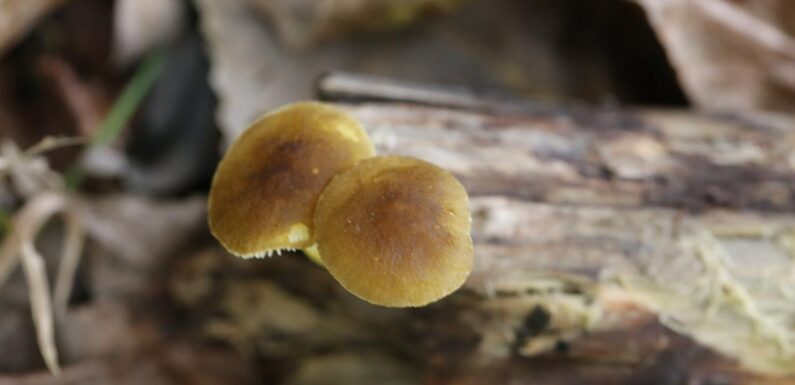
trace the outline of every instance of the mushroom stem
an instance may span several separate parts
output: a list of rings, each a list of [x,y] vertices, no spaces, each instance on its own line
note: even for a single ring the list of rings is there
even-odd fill
[[[309,260],[310,260],[318,265],[322,267],[325,267],[317,247],[317,243],[312,245],[302,250]]]

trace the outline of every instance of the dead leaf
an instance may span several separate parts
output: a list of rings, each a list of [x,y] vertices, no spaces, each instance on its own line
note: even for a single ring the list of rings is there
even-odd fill
[[[24,197],[30,197],[42,191],[51,191],[60,189],[63,185],[63,181],[60,175],[53,171],[44,157],[39,156],[38,151],[29,152],[20,150],[14,142],[3,142],[0,146],[0,179],[7,175],[14,188],[15,192]]]
[[[14,215],[11,225],[11,230],[5,237],[0,248],[0,285],[5,282],[10,274],[17,265],[19,261],[19,254],[25,243],[35,238],[36,233],[47,220],[54,214],[63,209],[65,201],[62,195],[53,193],[42,194],[30,200],[19,212]]]
[[[40,193],[28,201],[20,212],[14,215],[10,232],[6,236],[0,248],[0,284],[4,283],[10,273],[21,259],[28,286],[32,314],[36,330],[38,344],[47,367],[56,375],[60,372],[57,350],[55,345],[53,307],[44,260],[34,246],[34,242],[41,227],[56,213],[63,211],[67,219],[67,234],[65,238],[64,255],[58,277],[57,287],[59,287],[57,308],[60,314],[64,314],[73,277],[82,249],[82,241],[83,233],[71,202],[64,194],[52,193]]]
[[[513,93],[518,90],[542,93],[560,92],[564,86],[561,71],[547,42],[528,28],[524,1],[473,2],[451,16],[401,34],[379,34],[366,39],[342,39],[307,50],[294,50],[282,41],[272,25],[252,11],[249,0],[199,0],[195,2],[201,15],[202,31],[207,42],[211,66],[210,80],[218,99],[217,120],[227,142],[233,139],[257,117],[286,103],[315,97],[315,83],[319,76],[330,71],[343,71],[432,83],[446,82],[485,88],[496,92]],[[526,71],[528,63],[534,63],[533,71]],[[491,40],[487,43],[481,38],[487,34]],[[498,25],[494,23],[495,18],[503,21]],[[290,5],[299,9],[303,5]]]
[[[114,12],[114,56],[116,61],[123,65],[127,65],[140,58],[148,51],[171,41],[180,33],[185,25],[186,11],[183,1],[178,0],[118,0],[115,5]]]
[[[788,0],[735,1],[721,0],[636,0],[645,10],[678,73],[680,80],[688,95],[698,106],[710,109],[731,110],[766,109],[788,111],[795,111],[795,21],[795,2]]]

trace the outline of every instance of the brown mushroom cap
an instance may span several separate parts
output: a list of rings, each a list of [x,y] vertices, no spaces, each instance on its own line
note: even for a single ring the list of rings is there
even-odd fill
[[[229,252],[244,258],[265,256],[285,250],[299,249],[314,244],[312,217],[315,205],[323,189],[334,175],[352,166],[360,160],[374,155],[374,149],[362,126],[346,113],[331,106],[313,102],[301,102],[279,109],[263,117],[242,134],[229,149],[216,170],[208,200],[208,221],[211,232]]]
[[[470,232],[471,219],[467,191],[450,173],[434,165],[414,158],[391,156],[367,159],[335,177],[329,184],[319,199],[315,213],[316,238],[319,252],[328,271],[351,293],[371,303],[393,307],[422,306],[448,295],[461,286],[471,270],[473,262],[473,248]]]

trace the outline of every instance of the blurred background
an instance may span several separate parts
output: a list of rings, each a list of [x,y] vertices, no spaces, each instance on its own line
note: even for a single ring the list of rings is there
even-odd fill
[[[540,169],[558,173],[550,161],[574,164],[571,172],[590,181],[576,187],[589,194],[571,198],[574,177],[555,178],[560,193],[544,195],[533,188],[534,180],[506,170],[505,187],[515,177],[527,182],[527,190],[512,188],[526,202],[628,208],[618,198],[643,190],[631,209],[658,207],[701,221],[700,210],[722,209],[748,217],[703,220],[742,234],[739,224],[772,222],[771,242],[785,249],[795,210],[795,53],[795,2],[785,0],[127,0],[0,0],[0,301],[0,384],[370,384],[585,383],[704,384],[767,383],[795,384],[795,256],[784,255],[773,270],[790,274],[766,287],[767,270],[753,277],[753,285],[735,298],[777,298],[770,307],[726,300],[760,317],[720,327],[730,336],[735,328],[771,327],[778,338],[724,345],[714,336],[700,338],[698,328],[658,321],[662,301],[648,307],[653,320],[620,322],[642,328],[635,334],[599,334],[582,349],[570,348],[584,326],[543,331],[549,317],[536,303],[490,305],[476,289],[443,306],[411,311],[373,309],[342,292],[324,271],[296,254],[263,263],[239,262],[219,249],[205,227],[205,202],[210,180],[225,147],[260,115],[289,102],[318,98],[341,104],[394,139],[375,139],[378,149],[402,147],[400,126],[471,129],[469,115],[449,117],[447,113],[484,114],[474,125],[527,127],[512,140],[546,148]],[[659,247],[627,221],[627,233],[612,240],[625,246],[609,255],[640,256],[643,242]],[[477,194],[511,196],[455,167],[447,164]],[[619,314],[643,302],[598,295],[586,299]],[[662,164],[657,152],[666,150],[681,167],[704,172],[685,181]],[[755,257],[785,253],[747,242],[738,247],[752,266],[763,266]],[[615,147],[592,159],[589,138],[600,143],[639,143],[641,153]],[[492,144],[485,133],[457,148],[461,159]],[[508,221],[495,224],[516,227],[513,238],[549,224]],[[577,257],[604,246],[607,235],[580,245]],[[446,138],[432,140],[426,156],[434,159]],[[501,354],[487,355],[489,337],[500,341]],[[532,349],[526,339],[542,334],[551,338]],[[654,111],[664,127],[657,129],[645,112]],[[478,162],[495,162],[497,152],[483,153]],[[762,363],[742,359],[745,354],[767,357]],[[483,320],[510,318],[499,326]],[[555,226],[565,219],[546,213]],[[746,194],[750,184],[768,186]],[[624,338],[638,345],[613,345]],[[559,293],[583,293],[565,286]],[[590,269],[570,268],[590,277]]]

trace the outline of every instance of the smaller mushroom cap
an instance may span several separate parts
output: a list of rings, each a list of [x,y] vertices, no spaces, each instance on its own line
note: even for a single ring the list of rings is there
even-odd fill
[[[422,306],[446,296],[459,288],[464,282],[471,270],[473,262],[473,246],[470,234],[471,219],[467,191],[450,173],[432,164],[415,158],[392,156],[367,159],[335,177],[329,184],[319,199],[315,213],[316,239],[319,253],[326,268],[348,291],[370,303],[392,307]]]
[[[279,109],[258,120],[233,143],[220,163],[214,176],[208,199],[208,221],[211,232],[228,251],[243,258],[259,257],[310,246],[314,243],[313,214],[318,197],[334,175],[352,166],[362,159],[373,156],[375,151],[362,126],[344,111],[322,103],[302,102]]]

